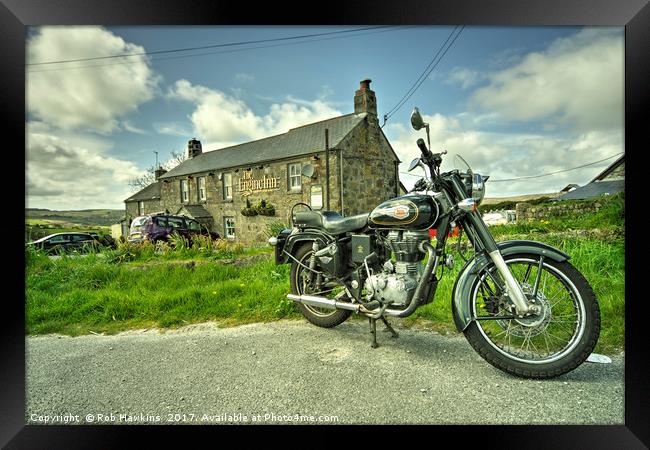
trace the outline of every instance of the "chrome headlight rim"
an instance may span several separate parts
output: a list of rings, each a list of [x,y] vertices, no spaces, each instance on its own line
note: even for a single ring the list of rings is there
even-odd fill
[[[477,203],[477,207],[482,202],[485,196],[485,180],[483,176],[475,172],[472,176],[472,186],[470,195]]]

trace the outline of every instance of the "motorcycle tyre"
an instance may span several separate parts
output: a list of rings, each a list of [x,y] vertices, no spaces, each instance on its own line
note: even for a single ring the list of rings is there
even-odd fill
[[[511,359],[499,352],[488,342],[481,332],[476,321],[472,321],[469,326],[465,329],[464,334],[469,343],[480,356],[496,368],[519,377],[539,379],[553,378],[572,371],[584,362],[592,352],[597,342],[600,331],[600,308],[592,288],[582,274],[567,261],[559,262],[546,260],[544,264],[549,264],[565,275],[576,288],[582,298],[585,309],[585,331],[578,345],[566,356],[558,360],[544,364],[535,364],[525,363]],[[534,255],[508,255],[507,260],[522,257],[537,257]]]
[[[317,326],[325,328],[332,328],[342,323],[349,318],[353,311],[337,309],[330,315],[324,316],[319,316],[315,314],[304,304],[297,302],[297,306],[304,317],[311,323]],[[298,270],[303,268],[295,261],[292,263],[290,275],[291,290],[294,295],[299,295],[301,294],[298,288],[296,277]],[[298,261],[302,261],[306,256],[308,254],[312,252],[312,244],[310,243],[300,247],[294,256]]]

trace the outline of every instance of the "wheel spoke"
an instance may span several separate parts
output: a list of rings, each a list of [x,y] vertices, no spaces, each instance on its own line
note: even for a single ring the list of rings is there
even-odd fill
[[[541,315],[515,319],[488,321],[477,321],[476,323],[490,343],[504,353],[518,359],[537,361],[558,358],[571,347],[577,336],[581,316],[575,288],[560,277],[552,262],[548,263],[542,255],[533,259],[512,260],[506,262],[513,275],[520,283],[529,298],[533,297],[542,309]],[[483,273],[474,294],[475,309],[482,303],[483,308],[492,301],[499,306],[497,314],[509,314],[508,310],[502,306],[511,303],[499,290],[499,282],[493,268],[488,268]]]

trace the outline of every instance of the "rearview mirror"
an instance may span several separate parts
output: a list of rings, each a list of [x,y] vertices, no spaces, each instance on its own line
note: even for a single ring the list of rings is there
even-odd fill
[[[411,161],[408,171],[410,171],[409,172],[413,170],[417,167],[421,165],[422,165],[421,162],[420,158],[416,158]]]
[[[423,120],[422,116],[421,116],[417,107],[415,107],[411,115],[411,123],[414,130],[419,130],[425,126],[426,125]]]

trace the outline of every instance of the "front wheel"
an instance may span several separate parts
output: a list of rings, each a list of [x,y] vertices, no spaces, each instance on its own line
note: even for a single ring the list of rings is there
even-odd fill
[[[550,378],[569,372],[583,363],[594,349],[600,332],[600,311],[594,292],[582,274],[567,261],[558,262],[532,254],[515,254],[504,258],[510,270],[521,286],[529,301],[538,307],[538,313],[527,317],[510,319],[492,318],[512,316],[511,305],[502,288],[504,284],[493,265],[485,269],[478,277],[472,288],[471,310],[473,319],[464,332],[469,343],[487,362],[500,369],[517,376],[532,378]]]

